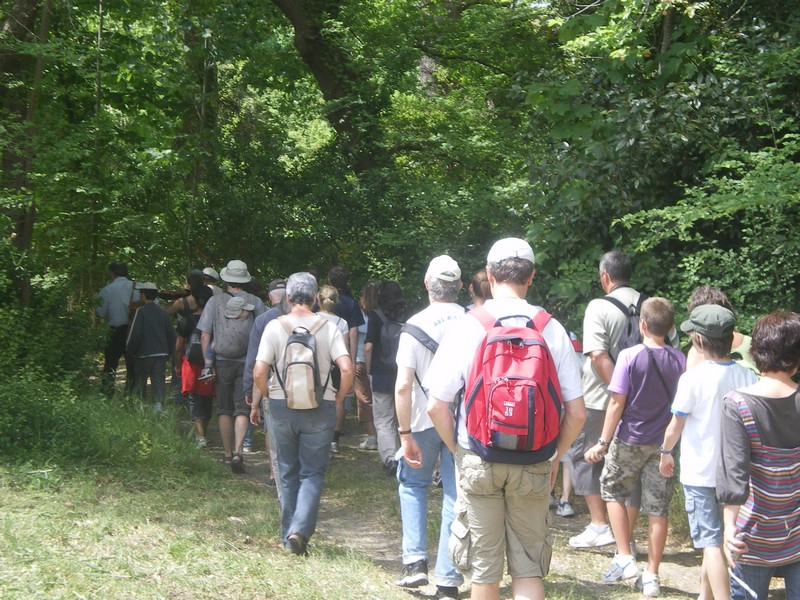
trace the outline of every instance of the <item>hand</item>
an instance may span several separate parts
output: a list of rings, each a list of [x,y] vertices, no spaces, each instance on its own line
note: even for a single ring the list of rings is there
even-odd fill
[[[423,465],[422,454],[418,445],[411,434],[410,434],[400,436],[401,446],[403,453],[403,458],[408,466],[414,468],[421,468]]]
[[[559,469],[560,462],[558,456],[554,461],[553,468],[551,473],[550,484],[550,492],[552,492],[554,488],[556,481]]]
[[[662,476],[667,477],[672,477],[674,473],[674,456],[667,454],[661,454],[660,458],[659,469]]]
[[[743,538],[745,536],[734,527],[726,527],[724,533],[724,540],[723,545],[724,553],[731,567],[735,568],[738,557],[747,551],[748,547]]]
[[[261,424],[260,403],[253,403],[251,398],[251,403],[250,422],[252,425],[257,426]]]
[[[247,406],[252,406],[253,402],[253,399],[251,395],[245,395],[245,402]]]
[[[606,447],[601,444],[596,444],[584,453],[584,458],[587,463],[596,463],[601,461],[603,457],[606,452]]]

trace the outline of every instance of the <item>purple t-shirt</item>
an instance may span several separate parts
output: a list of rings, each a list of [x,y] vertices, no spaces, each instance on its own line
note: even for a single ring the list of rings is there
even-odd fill
[[[622,441],[634,445],[658,445],[662,443],[665,430],[671,418],[670,408],[680,375],[684,372],[686,360],[684,354],[670,346],[648,347],[670,392],[668,395],[644,344],[639,344],[621,352],[617,360],[607,392],[627,395],[627,401],[615,435]]]

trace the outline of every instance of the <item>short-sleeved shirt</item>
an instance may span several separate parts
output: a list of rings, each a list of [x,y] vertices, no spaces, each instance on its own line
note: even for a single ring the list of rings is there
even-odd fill
[[[339,299],[337,304],[334,309],[335,314],[346,320],[348,325],[348,329],[357,328],[364,323],[364,318],[361,310],[354,298],[342,290],[338,290],[339,294]]]
[[[408,332],[403,332],[400,336],[396,361],[398,369],[410,368],[415,370],[415,376],[412,389],[411,420],[411,430],[417,432],[423,431],[434,426],[427,412],[427,395],[418,383],[423,380],[433,358],[434,354]],[[419,327],[435,341],[440,342],[449,326],[456,322],[464,316],[464,309],[456,303],[434,302],[427,308],[408,319],[407,323]]]
[[[604,298],[598,298],[589,302],[584,314],[583,325],[583,352],[587,356],[596,351],[607,351],[612,359],[616,359],[613,350],[624,332],[628,319],[618,307]],[[584,401],[587,409],[605,410],[610,398],[604,381],[595,371],[591,360],[585,360],[582,367],[582,380]],[[621,286],[611,291],[608,295],[620,301],[624,306],[636,306],[641,293],[628,286]],[[668,343],[675,348],[678,344],[677,332],[673,329],[668,337]]]
[[[347,336],[349,333],[349,329],[347,321],[343,318],[335,314],[327,313],[321,311],[316,314],[324,318],[336,326],[342,334],[343,336]]]
[[[445,402],[453,402],[459,392],[465,385],[477,349],[486,332],[484,326],[474,317],[467,315],[446,331],[438,350],[422,382],[424,387],[429,390],[429,395]],[[581,397],[580,365],[568,333],[556,319],[552,317],[542,333],[554,360],[564,401],[569,402]],[[483,307],[496,318],[515,315],[525,315],[531,319],[541,308],[530,305],[524,299],[504,298],[488,300]],[[469,449],[465,423],[462,417],[458,423],[458,444],[464,448]],[[526,318],[504,320],[505,325],[525,325]]]
[[[208,300],[201,316],[197,324],[197,329],[204,333],[213,335],[214,323],[217,312],[217,304],[222,296],[213,296]],[[259,298],[242,290],[236,290],[229,293],[233,296],[240,296],[245,298],[246,302],[254,304],[254,317],[258,317],[266,311],[264,304]],[[237,362],[246,362],[246,355],[238,359],[231,359]]]
[[[736,389],[752,385],[756,380],[755,373],[733,362],[721,363],[706,361],[686,371],[681,377],[672,407],[673,414],[686,417],[680,444],[680,481],[685,485],[704,487],[716,487],[716,470],[720,455],[720,435],[723,400],[726,394]]]
[[[685,368],[686,360],[684,354],[670,346],[648,347],[663,379],[663,384],[644,344],[639,344],[621,352],[617,360],[607,392],[626,395],[626,404],[615,436],[629,445],[659,445],[663,440],[664,433],[671,418],[671,397],[677,387],[677,383]]]
[[[331,401],[335,400],[335,391],[328,377],[332,362],[343,356],[348,356],[342,335],[338,328],[326,320],[325,324],[316,334],[316,356],[321,382],[329,381],[324,393],[323,398]],[[273,319],[265,327],[256,356],[256,360],[270,365],[271,369],[277,369],[279,373],[283,373],[284,365],[284,354],[289,335],[279,319]],[[292,328],[302,326],[309,329],[315,325],[319,317],[315,315],[311,317],[300,317],[287,315]],[[277,377],[269,377],[269,399],[285,399],[285,393],[281,387]]]
[[[129,320],[129,307],[132,297],[139,301],[139,293],[134,290],[134,282],[125,277],[118,276],[98,293],[102,302],[95,310],[97,315],[101,318],[106,318],[109,326],[118,327],[128,324]]]

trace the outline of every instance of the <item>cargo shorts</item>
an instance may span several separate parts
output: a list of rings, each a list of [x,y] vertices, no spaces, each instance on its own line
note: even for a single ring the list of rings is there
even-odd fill
[[[641,481],[641,512],[653,516],[667,516],[670,503],[674,489],[673,480],[661,475],[659,471],[660,454],[658,445],[630,445],[614,437],[610,446],[600,478],[601,496],[604,501],[626,502],[637,492],[637,486]]]
[[[512,578],[544,577],[548,574],[552,552],[552,536],[549,531],[549,503],[550,481],[553,463],[548,461],[532,465],[517,465],[486,462],[472,452],[459,446],[455,455],[459,490],[449,545],[449,554],[459,571],[476,583],[490,584],[502,581],[506,556],[508,563],[508,571]]]

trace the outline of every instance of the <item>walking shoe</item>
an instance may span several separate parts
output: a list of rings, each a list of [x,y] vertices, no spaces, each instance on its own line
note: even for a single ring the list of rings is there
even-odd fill
[[[198,381],[202,381],[215,378],[214,372],[212,367],[204,367],[201,371],[199,376],[197,378]]]
[[[633,578],[639,576],[639,570],[633,557],[628,557],[622,558],[616,555],[613,560],[610,568],[607,572],[603,574],[601,579],[605,583],[610,583]],[[626,562],[620,564],[621,559]]]
[[[597,529],[590,523],[581,534],[574,536],[569,539],[569,545],[574,548],[587,548],[603,546],[615,543],[614,537],[608,524],[603,525]]]
[[[562,517],[572,517],[575,515],[573,507],[569,501],[558,501],[558,506],[556,510],[556,515]]]
[[[440,470],[437,469],[433,471],[432,476],[432,485],[436,486],[437,487],[442,487],[442,479]]]
[[[242,452],[248,454],[252,452],[252,450],[251,445],[243,445],[242,450]]]
[[[384,465],[384,469],[386,476],[391,477],[396,477],[397,470],[398,466],[398,461],[391,459]]]
[[[338,442],[334,441],[332,442],[331,443],[331,452],[335,454],[340,452],[340,447]]]
[[[377,440],[375,436],[369,436],[360,443],[358,447],[363,450],[377,450],[378,448]]]
[[[202,437],[198,437],[197,439],[196,437],[196,444],[198,448],[206,448],[207,446],[207,442],[206,438]]]
[[[437,585],[437,591],[434,597],[437,600],[458,600],[459,597],[458,592],[458,588],[454,586],[445,586]]]
[[[304,537],[300,533],[290,533],[287,539],[289,549],[291,553],[300,556],[308,556],[307,543]]]
[[[648,573],[644,573],[635,580],[635,588],[642,592],[645,597],[659,597],[661,594],[659,576]]]
[[[157,415],[158,414],[162,413],[163,409],[162,403],[160,402],[156,402],[154,406],[154,411]]]
[[[395,584],[402,587],[414,588],[426,585],[428,584],[428,566],[425,558],[404,566],[401,577]]]

